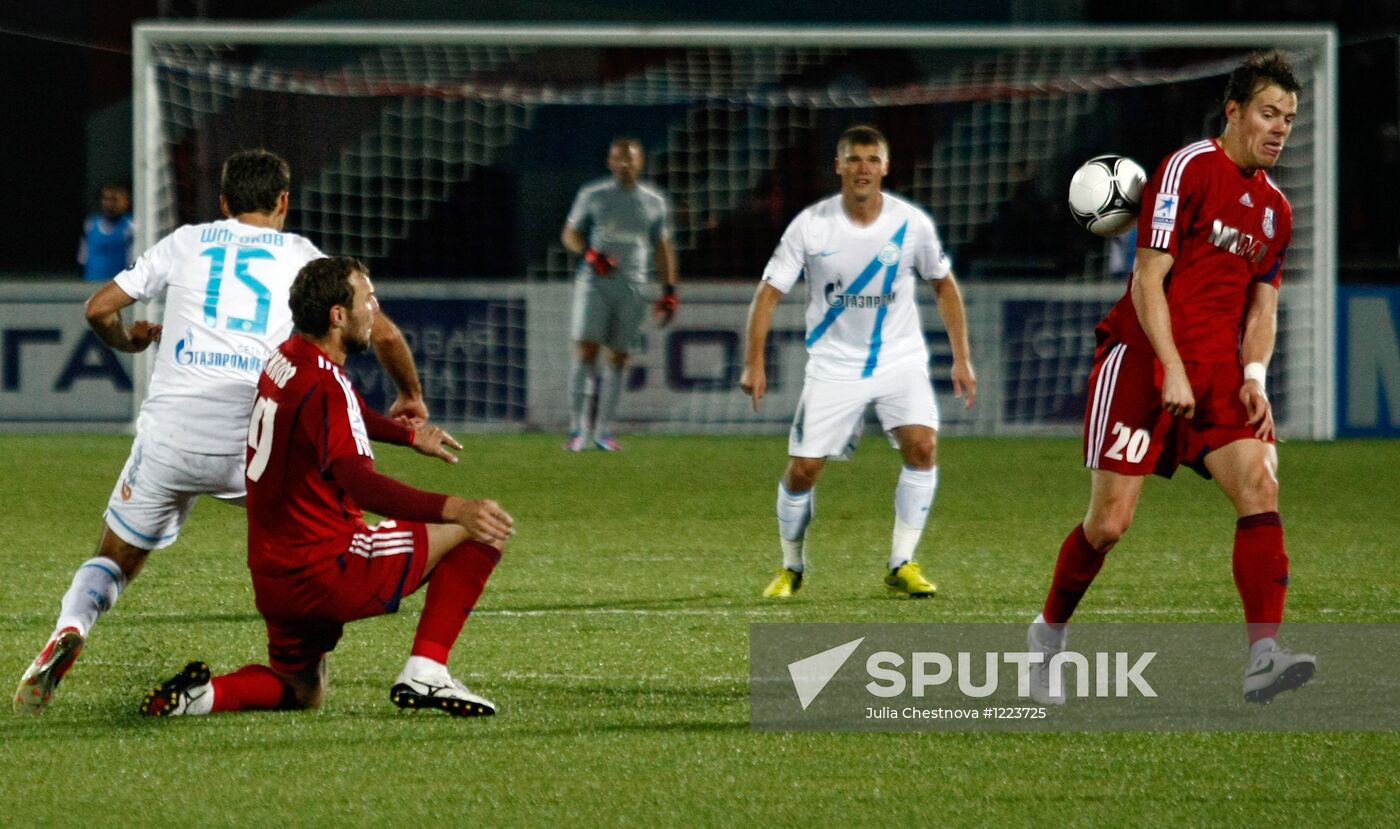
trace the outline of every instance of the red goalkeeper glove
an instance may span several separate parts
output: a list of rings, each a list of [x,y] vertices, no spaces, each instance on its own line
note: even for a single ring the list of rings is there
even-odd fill
[[[583,258],[597,275],[601,276],[605,276],[617,266],[617,259],[590,247],[584,251]]]
[[[680,300],[674,285],[666,282],[663,286],[663,296],[658,299],[654,305],[654,313],[660,326],[664,327],[671,322],[680,304]]]

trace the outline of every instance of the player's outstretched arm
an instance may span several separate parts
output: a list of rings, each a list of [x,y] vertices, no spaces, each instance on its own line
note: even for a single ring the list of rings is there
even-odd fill
[[[954,274],[950,272],[943,278],[934,281],[933,285],[938,308],[945,325],[953,354],[953,365],[951,375],[955,396],[964,400],[966,408],[970,409],[975,402],[977,391],[977,380],[970,356],[970,343],[967,327],[965,306],[959,285]]]
[[[429,457],[435,457],[453,464],[458,463],[458,457],[447,450],[447,446],[457,450],[462,450],[462,445],[450,434],[440,427],[433,425],[425,425],[414,430],[412,446],[419,453]]]
[[[1131,289],[1134,306],[1142,327],[1164,369],[1162,396],[1162,406],[1171,414],[1189,418],[1193,417],[1196,401],[1172,334],[1170,313],[1165,294],[1165,280],[1174,263],[1174,257],[1164,251],[1151,248],[1139,247],[1136,252]]]
[[[1254,283],[1246,312],[1240,355],[1245,368],[1245,379],[1238,394],[1247,411],[1249,424],[1256,425],[1256,437],[1262,440],[1269,440],[1275,437],[1275,426],[1271,405],[1265,392],[1264,377],[1275,346],[1277,322],[1278,290],[1268,283]]]
[[[412,353],[397,325],[381,310],[375,317],[371,334],[371,341],[377,357],[397,389],[397,398],[389,410],[389,417],[403,420],[409,425],[415,427],[426,424],[429,418],[429,412],[423,397],[422,388]]]
[[[412,447],[421,454],[438,458],[448,463],[457,463],[459,458],[447,450],[446,446],[459,450],[463,447],[454,437],[440,427],[426,424],[415,427],[408,425],[403,419],[386,417],[370,406],[356,392],[367,435],[371,440]]]
[[[143,320],[136,320],[128,327],[122,322],[121,311],[136,301],[114,281],[110,281],[97,290],[87,301],[84,312],[89,325],[102,342],[114,350],[131,353],[139,352],[160,339],[162,326]]]
[[[776,307],[784,294],[767,282],[761,282],[756,292],[748,313],[745,364],[740,381],[741,389],[752,398],[754,411],[759,411],[767,387],[765,357],[766,345]]]
[[[392,518],[430,523],[455,523],[466,529],[472,538],[499,547],[514,533],[513,519],[496,502],[489,500],[468,500],[443,494],[419,490],[378,472],[369,457],[357,455],[338,458],[330,466],[331,476],[361,508]]]

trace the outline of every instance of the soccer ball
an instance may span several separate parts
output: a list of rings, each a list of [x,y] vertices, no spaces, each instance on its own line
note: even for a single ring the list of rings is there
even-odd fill
[[[1069,185],[1068,202],[1073,216],[1080,225],[1101,237],[1111,237],[1124,234],[1135,224],[1139,212],[1142,189],[1146,181],[1146,175],[1142,167],[1133,160],[1123,156],[1108,154],[1094,157],[1083,164],[1074,174]]]

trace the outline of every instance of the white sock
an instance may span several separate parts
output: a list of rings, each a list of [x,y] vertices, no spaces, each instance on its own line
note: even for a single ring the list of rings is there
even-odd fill
[[[1067,625],[1059,625],[1057,631],[1056,626],[1047,623],[1042,614],[1038,614],[1032,623],[1033,635],[1038,642],[1059,649],[1063,649],[1067,640]]]
[[[587,429],[586,414],[590,383],[593,377],[593,368],[591,364],[585,363],[576,357],[570,370],[568,382],[569,394],[570,432],[583,434]]]
[[[778,488],[777,503],[776,507],[785,568],[798,572],[803,572],[805,561],[805,536],[815,509],[814,489],[799,493],[790,493],[780,481]]]
[[[896,569],[914,558],[916,548],[921,537],[933,502],[937,486],[937,467],[926,469],[916,469],[905,466],[901,471],[895,492],[895,518],[889,566],[891,570]]]
[[[411,655],[408,659],[401,675],[407,677],[418,677],[440,675],[449,673],[446,665],[423,656]]]
[[[74,626],[86,638],[98,618],[115,604],[125,585],[125,580],[117,563],[108,557],[95,557],[86,561],[75,571],[70,587],[61,600],[61,607],[55,631]]]
[[[594,427],[595,438],[609,437],[611,424],[617,412],[626,368],[620,368],[608,363],[599,376],[597,422]]]

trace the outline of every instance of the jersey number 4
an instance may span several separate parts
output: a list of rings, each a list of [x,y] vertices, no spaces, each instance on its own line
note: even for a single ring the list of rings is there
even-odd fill
[[[275,418],[278,406],[277,402],[260,396],[255,403],[252,414],[247,445],[255,451],[248,462],[246,472],[248,478],[253,481],[258,481],[266,469],[270,457],[275,429]]]
[[[231,330],[258,335],[266,334],[271,303],[271,290],[249,272],[250,260],[275,259],[272,253],[264,249],[239,247],[234,258],[234,276],[252,291],[257,301],[253,319],[228,317],[224,326]],[[224,247],[209,247],[199,254],[210,258],[210,274],[204,302],[204,321],[211,327],[217,327],[218,309],[228,250]]]

